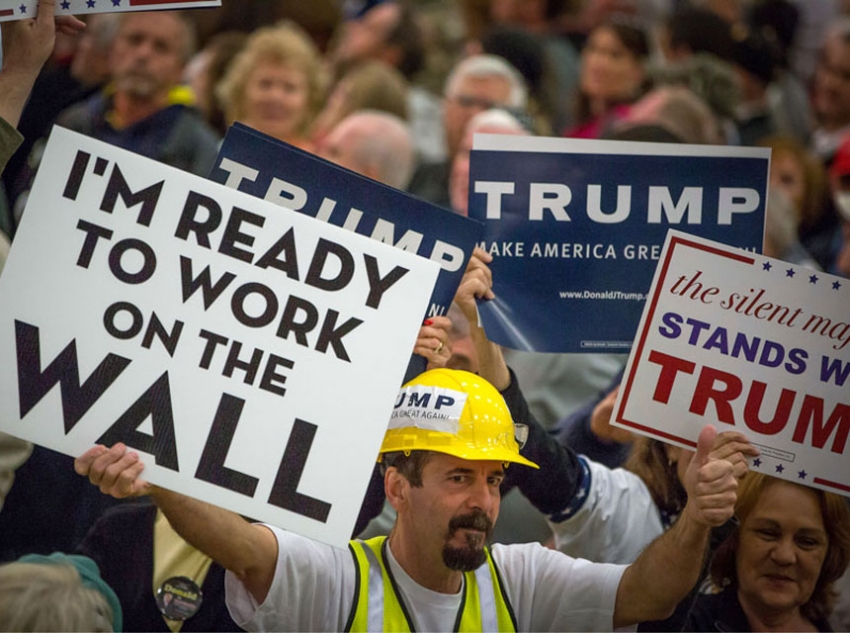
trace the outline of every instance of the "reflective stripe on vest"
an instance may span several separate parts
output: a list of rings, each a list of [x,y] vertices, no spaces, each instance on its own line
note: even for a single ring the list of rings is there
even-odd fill
[[[349,546],[354,558],[356,570],[355,594],[351,612],[345,631],[398,631],[402,632],[415,631],[412,619],[398,591],[386,558],[385,549],[387,545],[386,537],[378,537],[365,541],[351,541]],[[487,631],[511,632],[516,631],[515,619],[510,605],[502,588],[498,572],[488,550],[486,550],[487,564],[464,574],[464,593],[454,630],[460,632]]]

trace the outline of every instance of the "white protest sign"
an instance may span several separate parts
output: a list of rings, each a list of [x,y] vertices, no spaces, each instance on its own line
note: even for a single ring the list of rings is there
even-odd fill
[[[850,470],[847,466],[850,416],[850,281],[671,230],[667,237],[614,410],[613,424],[668,442],[693,449],[701,427],[711,422],[721,431],[736,428],[760,448],[761,455],[750,463],[754,471],[850,496]]]
[[[439,268],[436,263],[70,131],[54,127],[0,286],[0,430],[71,455],[79,455],[96,443],[124,442],[143,454],[148,481],[342,547],[350,537]]]
[[[221,6],[221,0],[56,0],[55,15],[74,15],[100,13],[123,12],[155,10],[170,10]],[[37,17],[38,0],[0,0],[0,22]]]

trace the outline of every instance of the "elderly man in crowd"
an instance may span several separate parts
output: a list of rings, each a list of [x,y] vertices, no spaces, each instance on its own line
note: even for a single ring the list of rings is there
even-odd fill
[[[451,208],[449,192],[449,178],[452,162],[461,144],[467,123],[475,114],[491,108],[498,107],[514,111],[523,111],[527,105],[527,90],[523,78],[516,69],[500,57],[489,55],[474,55],[463,60],[455,66],[445,83],[443,121],[448,157],[445,162],[423,163],[413,176],[409,189],[412,193],[441,206]]]
[[[111,82],[104,90],[64,111],[57,119],[58,125],[204,177],[213,164],[218,148],[218,137],[194,109],[192,92],[180,85],[184,68],[195,48],[194,25],[179,11],[159,12],[131,12],[123,15],[110,54]],[[15,215],[20,218],[28,195],[20,194],[15,205]],[[34,147],[29,164],[37,164],[44,147],[43,142]]]
[[[370,110],[362,110],[353,113],[340,121],[322,141],[317,149],[318,155],[345,168],[394,188],[403,190],[407,185],[413,171],[415,156],[413,144],[408,126],[400,119],[392,114]]]

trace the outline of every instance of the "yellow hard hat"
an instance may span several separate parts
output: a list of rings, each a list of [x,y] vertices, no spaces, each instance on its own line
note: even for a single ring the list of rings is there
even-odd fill
[[[435,369],[421,374],[403,386],[397,398],[389,426],[380,450],[381,454],[400,451],[426,450],[444,453],[467,460],[490,460],[508,463],[518,463],[537,468],[536,464],[520,455],[520,447],[517,441],[517,430],[503,397],[492,385],[478,375],[461,370]]]

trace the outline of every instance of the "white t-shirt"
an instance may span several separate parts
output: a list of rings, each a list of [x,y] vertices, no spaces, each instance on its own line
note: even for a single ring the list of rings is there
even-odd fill
[[[278,541],[279,555],[273,583],[263,604],[258,605],[239,580],[229,571],[226,576],[227,605],[235,622],[248,631],[340,631],[344,629],[352,607],[355,577],[354,561],[349,550],[336,548],[270,526]],[[535,543],[519,545],[493,545],[491,554],[499,570],[520,631],[612,631],[616,593],[625,566],[597,564],[573,558]],[[461,593],[452,595],[433,592],[415,583],[400,567],[390,553],[390,565],[417,631],[450,631],[454,625],[461,598]]]
[[[577,496],[585,500],[575,512],[566,511],[560,522],[549,519],[556,548],[570,556],[587,558],[599,562],[622,564],[631,564],[647,546],[664,532],[660,513],[645,483],[634,473],[620,468],[612,469],[581,456],[584,475],[581,489]]]

